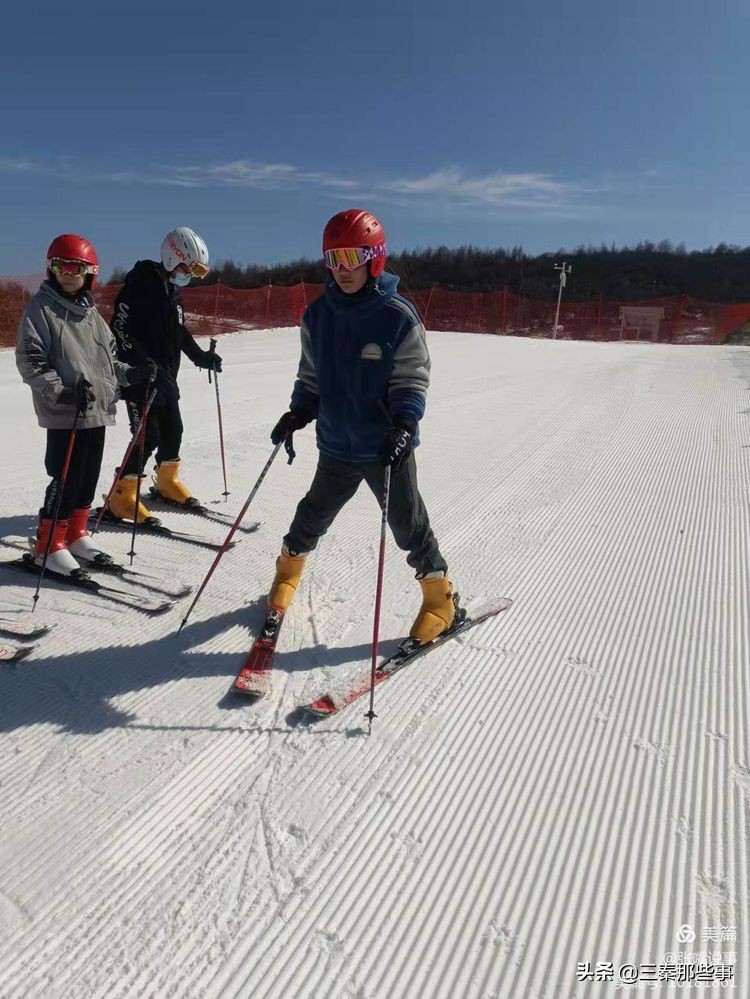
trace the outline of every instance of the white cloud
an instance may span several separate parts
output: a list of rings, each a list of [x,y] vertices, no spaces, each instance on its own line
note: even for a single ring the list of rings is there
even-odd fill
[[[25,157],[3,157],[0,157],[0,172],[33,173],[41,173],[50,172],[48,166],[45,166],[39,162]]]
[[[140,169],[110,170],[78,166],[68,158],[45,160],[28,157],[0,157],[0,172],[31,173],[59,176],[64,179],[129,184],[156,184],[186,187],[228,186],[283,189],[309,184],[339,189],[356,189],[359,185],[357,181],[323,172],[304,171],[293,165],[281,163],[261,163],[250,160],[241,160],[203,164],[153,164]]]
[[[418,177],[388,177],[364,176],[358,179],[320,171],[307,171],[288,163],[267,163],[242,159],[199,164],[151,164],[142,169],[108,170],[83,168],[67,158],[46,161],[25,157],[0,157],[0,172],[27,173],[55,175],[67,180],[121,184],[154,184],[187,188],[201,188],[218,186],[270,190],[296,189],[305,186],[336,192],[349,192],[353,197],[397,202],[402,205],[454,211],[483,210],[495,215],[513,213],[546,217],[568,217],[582,214],[592,207],[594,198],[603,191],[580,182],[560,180],[545,172],[506,172],[499,170],[484,174],[470,175],[457,166],[446,167]]]
[[[356,181],[322,172],[304,171],[293,165],[281,163],[264,163],[248,160],[238,160],[203,165],[173,164],[158,165],[143,177],[145,181],[191,187],[228,186],[269,189],[283,189],[309,184],[340,189],[350,189],[359,187]]]
[[[482,207],[491,210],[520,209],[546,215],[579,212],[587,200],[595,193],[595,189],[582,183],[558,180],[548,174],[537,172],[510,173],[497,171],[488,174],[471,176],[457,167],[450,167],[416,178],[403,178],[385,182],[381,186],[382,190],[422,200],[428,197],[433,204]]]
[[[469,175],[457,167],[449,167],[418,177],[377,178],[370,176],[357,180],[317,171],[304,171],[290,164],[272,164],[240,160],[204,165],[161,165],[141,178],[145,181],[186,187],[227,186],[281,190],[306,185],[384,200],[396,200],[403,205],[430,205],[434,208],[478,208],[498,213],[513,210],[548,216],[579,215],[596,190],[581,183],[563,181],[541,172],[510,173],[498,171],[482,175]]]

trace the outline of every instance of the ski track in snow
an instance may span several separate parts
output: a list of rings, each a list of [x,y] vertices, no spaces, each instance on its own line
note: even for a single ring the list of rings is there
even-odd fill
[[[577,982],[577,962],[656,963],[682,951],[735,953],[735,995],[750,995],[748,864],[750,805],[747,494],[750,352],[747,348],[575,343],[432,332],[433,378],[418,456],[420,486],[453,578],[468,606],[509,595],[514,607],[377,687],[373,736],[366,737],[365,700],[316,726],[297,725],[295,706],[368,672],[380,512],[364,485],[312,556],[281,632],[271,696],[258,706],[226,695],[259,623],[279,544],[318,458],[310,429],[297,434],[294,466],[279,456],[246,516],[264,525],[227,554],[186,627],[175,634],[188,602],[155,619],[53,585],[45,586],[37,614],[56,625],[25,662],[0,667],[0,997],[12,999],[341,997],[345,999],[580,999],[621,995],[616,983]],[[269,431],[287,405],[297,363],[298,333],[287,329],[224,336],[222,390],[231,497],[215,509],[237,512],[270,453]],[[43,439],[9,351],[1,351],[2,413],[17,426],[0,500],[1,535],[30,532],[43,487]],[[209,505],[222,493],[214,394],[202,372],[185,363],[181,379],[185,425],[184,478]],[[381,630],[384,654],[409,627],[420,595],[402,554],[389,537]],[[138,540],[136,568],[199,584],[214,554],[151,536]],[[31,578],[2,573],[1,615],[24,618],[33,590]],[[128,438],[123,409],[107,441],[100,491],[105,491]],[[158,512],[165,524],[221,541],[227,529],[165,509]],[[700,934],[719,926],[736,927],[736,943],[705,943]],[[106,532],[109,551],[124,560],[130,536]],[[687,922],[697,931],[695,944],[678,944],[675,934]]]

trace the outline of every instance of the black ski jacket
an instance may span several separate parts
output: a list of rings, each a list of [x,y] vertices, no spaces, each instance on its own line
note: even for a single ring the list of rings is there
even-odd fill
[[[156,384],[158,390],[157,403],[165,404],[178,400],[179,396],[176,380],[183,351],[196,365],[203,366],[202,360],[208,352],[202,350],[184,325],[184,317],[179,288],[165,281],[158,262],[140,259],[126,276],[125,282],[116,299],[111,327],[117,343],[118,358],[129,364],[137,364],[151,357],[159,367]],[[125,398],[143,395],[143,386],[121,392]]]

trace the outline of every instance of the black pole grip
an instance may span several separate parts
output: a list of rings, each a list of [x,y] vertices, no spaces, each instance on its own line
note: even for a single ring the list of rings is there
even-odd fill
[[[209,353],[215,353],[217,341],[215,338],[211,338],[210,341]],[[209,368],[208,373],[208,379],[210,385],[212,381],[212,369]]]

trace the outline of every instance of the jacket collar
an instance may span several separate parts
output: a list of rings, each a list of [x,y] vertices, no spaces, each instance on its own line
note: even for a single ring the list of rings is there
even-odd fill
[[[44,280],[40,287],[40,292],[49,298],[60,307],[66,310],[69,314],[81,317],[86,316],[93,306],[93,300],[88,292],[83,295],[81,300],[75,300],[67,297],[59,293],[48,280]]]
[[[170,284],[165,277],[160,264],[156,260],[144,259],[136,262],[131,270],[127,275],[125,280],[126,284],[136,283],[140,284],[145,281],[149,281],[153,284],[154,288],[158,288],[165,297],[170,298],[175,297],[173,291],[180,291],[174,285]]]
[[[352,295],[343,292],[336,283],[332,275],[327,275],[325,290],[326,300],[334,312],[338,315],[354,318],[363,318],[376,312],[386,304],[395,295],[400,278],[384,271],[378,278],[369,280],[360,292]]]

